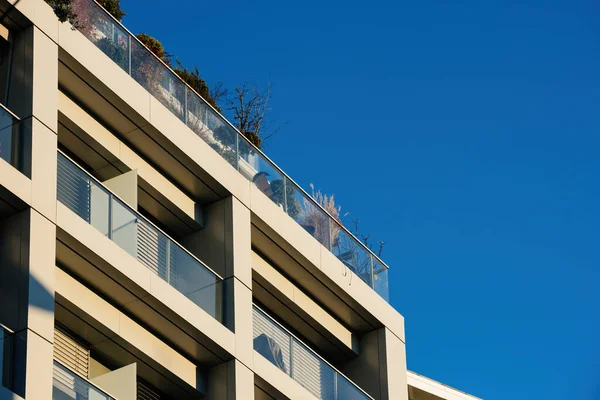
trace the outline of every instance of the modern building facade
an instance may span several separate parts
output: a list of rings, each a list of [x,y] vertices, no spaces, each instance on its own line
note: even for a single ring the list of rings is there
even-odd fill
[[[365,399],[424,400],[473,398],[407,371],[403,318],[388,302],[388,267],[288,177],[93,0],[72,0],[82,24],[61,23],[44,0],[0,0],[0,368],[2,375],[0,399],[52,400],[73,399],[107,400],[194,399]]]

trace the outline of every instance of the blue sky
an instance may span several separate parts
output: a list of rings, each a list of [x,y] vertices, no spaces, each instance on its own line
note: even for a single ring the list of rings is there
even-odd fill
[[[272,125],[284,124],[279,134],[267,142],[266,153],[306,189],[310,183],[330,194],[373,239],[386,241],[382,258],[390,265],[391,302],[406,318],[408,368],[486,399],[600,399],[600,228],[600,4],[596,1],[370,1],[196,1],[122,0],[126,25],[135,33],[146,32],[160,39],[186,66],[196,65],[210,84],[222,80],[230,87],[245,81],[273,82]]]

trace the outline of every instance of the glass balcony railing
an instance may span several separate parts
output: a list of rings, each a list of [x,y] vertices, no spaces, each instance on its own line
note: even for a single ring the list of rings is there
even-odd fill
[[[190,253],[142,216],[114,195],[99,182],[59,151],[58,158],[57,196],[59,201],[134,257],[141,263],[168,283],[217,320],[223,324],[223,283],[221,278]]]
[[[339,260],[388,301],[388,267],[337,220],[324,210],[318,203],[233,127],[230,123],[184,82],[165,64],[152,53],[123,26],[93,0],[72,0],[72,8],[82,22],[81,33],[85,36],[175,115],[247,179],[253,182],[269,198],[316,239],[331,251]]]
[[[86,379],[73,372],[58,362],[54,360],[53,381],[53,385],[52,400],[118,400],[109,395],[92,383]]]
[[[7,162],[21,171],[20,161],[21,163],[21,125],[22,127],[21,120],[0,103],[0,158]]]
[[[253,327],[254,349],[273,364],[288,375],[317,398],[329,400],[367,400],[372,398],[333,367],[258,307],[254,305],[253,312]]]

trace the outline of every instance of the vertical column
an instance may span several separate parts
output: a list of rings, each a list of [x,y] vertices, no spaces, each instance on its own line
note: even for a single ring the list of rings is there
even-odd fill
[[[377,400],[408,400],[406,361],[405,343],[385,327],[365,334],[361,340],[359,356],[345,365],[342,372],[355,383]]]
[[[233,303],[227,308],[234,309],[228,324],[234,329],[236,344],[235,354],[236,360],[232,361],[228,367],[229,373],[228,382],[234,382],[235,391],[226,398],[239,400],[246,399],[252,400],[254,396],[253,360],[254,356],[253,345],[252,288],[251,247],[251,218],[249,209],[234,197],[229,197],[230,212],[226,213],[225,225],[228,229],[225,237],[229,238],[225,276],[233,290],[233,296],[229,296],[227,300]]]
[[[15,306],[5,317],[12,325],[15,340],[11,389],[26,399],[50,400],[52,396],[55,266],[56,236],[57,118],[58,63],[58,45],[36,26],[32,25],[17,33],[12,68],[15,73],[11,78],[9,94],[9,106],[22,120],[26,128],[23,132],[25,174],[32,179],[31,207],[3,223],[2,236],[10,239],[3,256],[8,262],[3,265],[3,274],[9,274],[11,279],[2,283],[8,290],[8,303]]]
[[[252,318],[252,279],[251,256],[251,222],[249,209],[233,196],[206,206],[203,211],[205,224],[204,229],[191,235],[184,239],[185,246],[224,278],[225,292],[225,325],[235,333],[235,360],[228,362],[216,367],[211,370],[208,387],[209,399],[227,399],[252,400],[254,396],[253,363]]]
[[[382,328],[377,331],[379,346],[379,357],[381,364],[381,374],[380,378],[381,392],[381,399],[386,400],[408,400],[407,372],[406,363],[406,347],[404,343],[387,328]]]

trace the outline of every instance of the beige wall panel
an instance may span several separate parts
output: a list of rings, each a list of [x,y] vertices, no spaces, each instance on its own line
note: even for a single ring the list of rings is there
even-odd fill
[[[151,95],[116,64],[109,59],[104,53],[95,46],[84,36],[78,30],[73,30],[71,25],[67,23],[59,24],[58,45],[74,58],[96,77],[116,93],[143,118],[149,121],[150,113],[150,105],[149,103]]]
[[[248,207],[250,204],[250,194],[249,192],[250,182],[240,174],[224,159],[189,128],[156,99],[151,96],[151,116],[150,121],[154,127],[160,131],[169,141],[182,150],[198,165],[221,184],[228,192],[232,194]]]
[[[56,154],[57,144],[57,135],[36,119],[32,118],[32,161],[31,165],[32,171],[32,207],[41,213],[51,221],[55,222],[56,218],[57,168],[57,158]],[[53,119],[56,121],[56,114]]]
[[[254,373],[246,366],[237,360],[234,360],[233,362],[235,366],[235,378],[236,400],[254,400]]]
[[[138,210],[138,174],[136,169],[130,171],[117,176],[111,179],[105,181],[102,183],[122,200],[135,210]]]
[[[227,276],[234,276],[250,289],[252,285],[251,227],[251,219],[250,210],[244,204],[234,197],[231,202],[232,210],[231,218],[232,218],[231,224],[233,228],[232,239],[233,258],[232,262],[234,270],[229,272]]]
[[[405,344],[387,328],[383,328],[378,331],[380,344],[380,359],[383,371],[383,375],[380,381],[382,386],[382,398],[389,400],[408,400],[407,372],[406,367],[406,351]],[[381,342],[384,342],[382,347]]]
[[[4,160],[0,158],[0,185],[27,204],[31,206],[32,190],[31,180],[24,175]]]
[[[147,292],[151,292],[150,280],[153,273],[136,260],[131,257],[128,253],[74,213],[60,202],[57,202],[57,225],[67,233],[74,237],[94,253],[116,268],[129,279],[134,282]]]
[[[292,400],[319,400],[290,377],[269,361],[258,353],[254,351],[254,373],[274,387],[275,389],[288,398]]]
[[[151,278],[151,288],[150,293],[162,303],[164,304],[215,342],[229,353],[234,355],[235,349],[235,335],[228,329],[182,294],[178,292],[160,277],[152,273]]]
[[[76,127],[82,130],[98,142],[102,149],[94,149],[99,152],[105,157],[109,157],[109,161],[112,162],[119,158],[121,141],[111,132],[107,129],[77,104],[61,91],[58,91],[58,108],[60,112],[76,125]]]
[[[56,268],[56,292],[72,303],[75,304],[85,312],[89,314],[97,321],[115,334],[119,332],[119,324],[120,312],[106,301],[93,293],[86,287],[65,272],[61,268]]]
[[[109,303],[63,271],[57,268],[57,293],[82,311],[103,327],[102,331],[112,338],[123,340],[135,348],[191,386],[196,388],[197,380],[197,370],[196,365],[149,332],[130,318],[122,313]]]
[[[321,261],[320,250],[321,244],[304,229],[286,214],[283,209],[274,203],[254,185],[251,186],[251,211],[267,225],[271,229],[281,236],[285,242],[284,244],[280,239],[271,237],[280,246],[285,249],[291,247],[309,261],[316,268],[320,268]]]
[[[351,331],[349,330],[305,293],[297,287],[259,255],[252,251],[252,265],[254,270],[270,285],[270,289],[278,293],[271,293],[276,295],[280,301],[293,308],[295,313],[300,313],[310,320],[317,323],[311,327],[334,340],[351,351],[358,353],[359,346]]]
[[[382,324],[387,327],[404,341],[404,317],[356,275],[345,266],[326,248],[321,246],[321,267],[323,272]]]
[[[170,210],[175,213],[183,212],[188,218],[196,219],[195,201],[186,194],[129,147],[123,143],[112,133],[63,93],[59,91],[59,111],[69,120],[73,122],[67,128],[83,131],[82,136],[89,135],[97,143],[87,143],[97,152],[106,158],[106,165],[113,169],[112,163],[121,163],[131,170],[136,169],[140,178],[165,197],[170,202],[174,204],[178,210]],[[102,166],[94,165],[95,169],[102,169]]]
[[[54,333],[54,304],[55,282],[56,236],[56,226],[38,213],[33,210],[31,212],[30,231],[29,266],[28,327],[49,342],[53,343]]]
[[[119,337],[135,346],[139,350],[154,360],[162,366],[192,386],[196,388],[196,365],[191,362],[175,351],[169,346],[157,338],[141,326],[132,320],[124,314],[120,314]]]
[[[33,58],[33,94],[32,115],[44,124],[54,132],[57,132],[57,102],[58,80],[58,47],[55,41],[53,41],[41,31],[38,28],[34,29]],[[47,8],[38,0],[41,11],[37,14],[44,15]]]
[[[254,400],[254,373],[237,360],[232,360],[221,364],[211,369],[209,373],[209,379],[206,400]]]
[[[35,24],[37,28],[41,30],[45,34],[54,42],[58,42],[58,30],[59,22],[51,7],[42,0],[8,0],[8,2],[16,6],[17,9],[26,17]]]
[[[91,381],[111,396],[120,400],[137,400],[137,371],[136,364],[134,363],[118,369],[92,379]]]
[[[233,277],[234,288],[235,342],[236,340],[235,355],[236,359],[243,363],[249,368],[253,368],[254,351],[253,346],[253,323],[252,300],[252,291],[245,285]]]
[[[29,330],[27,332],[26,380],[25,393],[25,399],[48,400],[52,400],[53,364],[53,344]]]
[[[416,388],[420,391],[428,393],[427,398],[436,398],[447,400],[482,400],[476,397],[460,391],[446,385],[415,373],[411,371],[407,371],[407,382],[409,386],[409,393]]]

